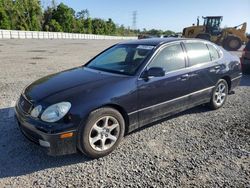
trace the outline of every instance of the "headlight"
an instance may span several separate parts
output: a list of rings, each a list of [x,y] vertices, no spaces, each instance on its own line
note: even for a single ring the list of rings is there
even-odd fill
[[[35,118],[37,118],[40,114],[42,110],[42,106],[40,105],[39,105],[34,108],[33,109],[31,112],[31,116]]]
[[[71,107],[71,103],[67,102],[62,102],[52,105],[45,109],[45,110],[42,114],[41,119],[46,122],[55,122],[59,120],[65,116],[70,109]]]

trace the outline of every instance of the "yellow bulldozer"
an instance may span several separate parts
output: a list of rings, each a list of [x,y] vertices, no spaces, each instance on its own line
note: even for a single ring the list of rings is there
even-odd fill
[[[233,27],[223,28],[223,30],[220,26],[223,18],[222,16],[208,16],[206,17],[202,17],[204,20],[203,26],[199,24],[199,16],[197,19],[197,25],[194,25],[190,27],[184,28],[183,31],[182,36],[186,38],[198,38],[208,40],[213,42],[224,47],[226,50],[235,51],[241,48],[242,44],[247,43],[248,39],[246,35],[246,30],[247,24],[246,22],[237,26]]]

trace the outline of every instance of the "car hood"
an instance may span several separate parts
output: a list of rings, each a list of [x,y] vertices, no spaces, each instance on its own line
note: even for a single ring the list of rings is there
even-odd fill
[[[99,84],[102,85],[109,82],[113,77],[118,77],[120,76],[115,76],[112,74],[106,74],[100,71],[91,70],[87,68],[82,67],[78,67],[73,69],[72,69],[61,72],[44,77],[34,82],[27,87],[24,92],[26,97],[30,100],[34,102],[38,102],[43,99],[51,96],[65,91],[71,89],[78,87],[79,87],[83,88],[80,86],[86,85],[88,89],[92,87],[92,86],[97,87]]]

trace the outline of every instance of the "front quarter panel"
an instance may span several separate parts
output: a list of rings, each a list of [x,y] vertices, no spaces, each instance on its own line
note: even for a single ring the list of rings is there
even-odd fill
[[[46,103],[57,100],[57,101],[66,100],[70,102],[72,106],[69,112],[70,120],[73,124],[73,129],[78,128],[79,124],[83,123],[86,119],[91,111],[92,111],[103,106],[110,105],[117,105],[123,108],[126,113],[128,113],[131,111],[135,111],[137,108],[136,77],[117,77],[112,79],[97,83],[91,84],[87,86],[84,86],[72,89],[68,91],[64,91],[63,93],[59,93],[46,99]],[[65,100],[65,96],[69,96],[66,98]]]

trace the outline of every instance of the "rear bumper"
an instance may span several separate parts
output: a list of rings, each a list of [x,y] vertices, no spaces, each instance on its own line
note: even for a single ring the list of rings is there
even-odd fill
[[[21,131],[24,135],[27,138],[31,141],[43,147],[48,155],[56,156],[61,155],[69,154],[78,152],[77,151],[77,144],[76,146],[77,140],[77,134],[76,130],[75,130],[53,134],[47,133],[41,130],[39,130],[39,122],[37,122],[29,117],[25,116],[21,111],[20,113],[16,107],[15,109],[17,122]],[[69,133],[67,132],[72,132],[73,136],[69,138],[65,138],[63,140],[60,136],[65,133]]]
[[[242,72],[245,73],[250,73],[250,58],[244,57],[242,57],[241,60],[242,68]]]
[[[242,65],[246,65],[250,66],[250,59],[246,58],[242,58]]]
[[[241,75],[240,75],[236,77],[231,79],[231,91],[236,88],[236,87],[240,85],[240,83],[242,76],[242,72]]]

